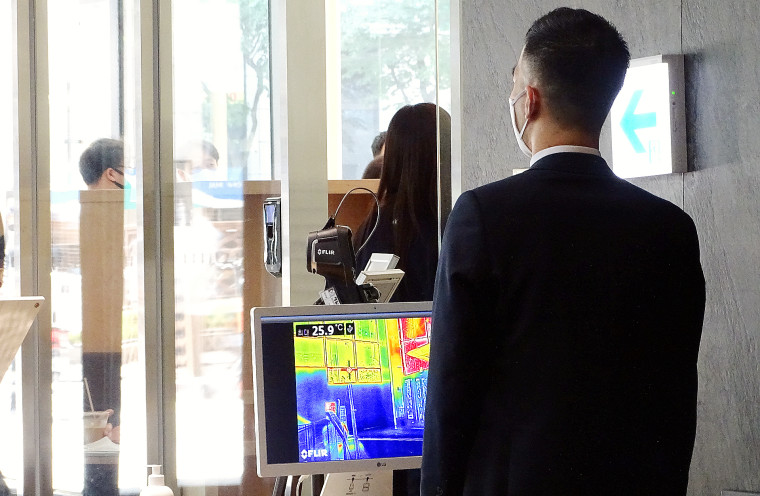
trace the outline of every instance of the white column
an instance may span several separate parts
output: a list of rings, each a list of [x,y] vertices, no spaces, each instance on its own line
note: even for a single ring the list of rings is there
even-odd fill
[[[327,110],[325,0],[289,0],[271,2],[273,159],[281,174],[282,191],[283,241],[282,301],[284,305],[301,305],[313,303],[324,284],[323,278],[308,272],[306,265],[306,240],[309,232],[320,229],[327,220]]]
[[[343,179],[342,164],[342,146],[341,65],[341,29],[340,4],[339,0],[326,0],[326,73],[327,139],[328,179],[336,180]]]

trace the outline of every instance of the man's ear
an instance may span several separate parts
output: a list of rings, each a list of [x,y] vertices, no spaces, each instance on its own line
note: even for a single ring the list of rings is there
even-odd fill
[[[116,170],[110,167],[106,169],[105,174],[106,178],[111,181],[119,182],[120,176],[116,171]]]
[[[542,102],[540,93],[538,89],[534,86],[526,85],[526,94],[524,106],[525,115],[527,119],[534,120],[538,114],[540,110]]]

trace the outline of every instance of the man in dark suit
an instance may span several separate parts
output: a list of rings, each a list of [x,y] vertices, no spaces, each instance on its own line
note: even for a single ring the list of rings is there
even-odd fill
[[[625,41],[605,19],[586,11],[562,8],[539,18],[527,33],[524,48],[514,71],[514,86],[509,103],[518,144],[532,159],[527,172],[463,193],[448,220],[436,279],[421,483],[422,495],[505,495],[509,496],[600,495],[685,495],[696,424],[697,363],[705,296],[696,230],[690,217],[677,207],[616,177],[598,152],[600,129],[624,78],[630,56]]]

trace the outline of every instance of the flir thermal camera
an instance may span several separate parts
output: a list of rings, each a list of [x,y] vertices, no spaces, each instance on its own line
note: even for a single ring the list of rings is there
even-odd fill
[[[336,224],[335,219],[346,197],[355,190],[365,190],[374,197],[377,208],[375,225],[364,243],[358,251],[362,250],[375,231],[380,214],[380,206],[375,193],[366,188],[356,187],[346,193],[334,213],[321,230],[310,232],[307,241],[307,271],[321,275],[327,280],[325,290],[321,292],[317,304],[375,303],[381,301],[388,301],[404,273],[400,270],[380,270],[384,269],[393,269],[399,257],[389,254],[378,254],[370,260],[367,269],[361,273],[361,280],[357,281],[356,258],[352,242],[352,234],[350,228]]]
[[[345,226],[334,225],[334,219],[331,218],[323,229],[309,233],[307,240],[307,270],[315,274],[321,275],[326,279],[326,289],[333,288],[340,303],[359,303],[364,301],[359,289],[355,282],[355,259],[351,229]]]

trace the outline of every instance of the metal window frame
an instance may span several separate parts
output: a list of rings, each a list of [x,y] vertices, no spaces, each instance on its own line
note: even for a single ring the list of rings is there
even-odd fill
[[[172,55],[172,21],[170,0],[140,0],[140,25],[141,131],[143,174],[142,209],[144,244],[144,261],[145,345],[147,456],[148,462],[164,466],[166,484],[178,494],[176,470],[176,380],[174,351],[175,337],[174,298],[174,242],[173,229],[174,217],[173,118]]]
[[[19,266],[21,278],[21,294],[51,296],[51,245],[49,109],[47,102],[49,92],[48,71],[47,4],[45,0],[17,0],[14,5],[16,16],[17,105],[18,133],[19,213],[18,223],[20,239]],[[52,495],[52,356],[51,341],[52,313],[49,302],[43,307],[22,346],[22,386],[24,477],[24,494]]]

